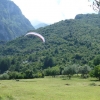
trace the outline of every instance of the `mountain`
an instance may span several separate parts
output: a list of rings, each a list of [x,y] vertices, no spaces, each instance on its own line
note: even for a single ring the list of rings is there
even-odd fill
[[[17,71],[21,71],[25,72],[25,71],[30,69],[31,70],[34,72],[40,71],[41,69],[43,70],[52,67],[56,66],[63,67],[63,68],[68,65],[77,64],[82,65],[80,66],[87,64],[93,67],[93,61],[94,57],[100,54],[100,15],[98,14],[80,14],[76,16],[75,19],[65,20],[63,20],[57,23],[50,25],[46,26],[46,27],[35,30],[37,32],[44,36],[45,40],[45,43],[43,43],[39,37],[34,36],[30,37],[32,36],[27,37],[23,36],[16,38],[16,39],[6,43],[2,43],[1,41],[0,48],[0,59],[4,59],[8,61],[8,59],[10,60],[11,64],[9,68],[9,70]]]
[[[43,27],[48,26],[48,25],[44,23],[41,23],[39,24],[33,27],[35,27],[35,29],[37,29]]]
[[[17,37],[18,37],[24,34],[29,30],[33,30],[34,28],[26,17],[25,19],[25,16],[24,16],[19,8],[13,1],[9,0],[0,0],[0,40],[8,41],[16,38]]]
[[[32,21],[31,22],[35,29],[37,29],[43,27],[50,25],[37,20],[34,20]]]

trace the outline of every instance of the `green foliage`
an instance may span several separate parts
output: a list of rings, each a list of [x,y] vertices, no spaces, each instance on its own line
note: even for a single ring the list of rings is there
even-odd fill
[[[33,78],[44,78],[44,73],[39,71],[35,74],[33,74]]]
[[[10,59],[8,58],[2,58],[4,59],[0,59],[0,73],[3,73],[9,69],[10,65]]]
[[[15,71],[11,72],[8,72],[9,78],[10,79],[21,79],[25,78],[25,75],[23,73],[19,73]]]
[[[0,75],[0,80],[8,80],[9,78],[9,77],[8,73],[4,73]]]
[[[84,75],[87,75],[91,70],[90,66],[86,65],[82,66],[80,66],[79,69],[79,73],[80,73],[82,78],[86,78],[89,77]]]
[[[96,66],[100,64],[100,55],[98,56],[96,56],[93,60],[93,64]]]
[[[51,68],[51,73],[54,78],[55,76],[60,74],[60,71],[59,66],[56,66]]]
[[[91,77],[95,77],[94,72],[94,70],[91,70],[89,73],[89,74]]]
[[[45,37],[46,42],[44,43],[42,42],[40,38],[34,36],[32,37],[28,37],[22,36],[6,43],[5,43],[1,41],[0,44],[0,69],[1,73],[2,73],[8,70],[12,72],[14,72],[23,73],[24,77],[28,78],[29,77],[31,78],[36,76],[37,77],[39,76],[40,78],[41,70],[46,73],[44,74],[47,75],[53,75],[53,73],[57,73],[55,71],[57,67],[55,68],[53,67],[58,66],[60,71],[60,75],[62,74],[62,70],[66,67],[66,69],[71,70],[71,69],[65,65],[71,65],[74,71],[73,70],[73,75],[75,72],[76,74],[80,73],[83,75],[88,73],[90,70],[84,65],[88,65],[93,68],[96,64],[99,64],[99,60],[94,60],[94,56],[95,57],[100,54],[100,33],[99,35],[100,29],[100,15],[92,14],[88,14],[82,15],[84,14],[80,14],[76,16],[75,19],[66,20],[58,22],[43,28],[40,28],[36,30],[35,31],[41,34]],[[30,76],[30,72],[26,72],[30,70],[31,71],[31,75]],[[5,64],[6,66],[3,65]],[[70,73],[71,74],[72,76],[72,73]]]
[[[100,65],[97,65],[94,69],[94,73],[95,77],[99,78],[100,81]]]
[[[45,75],[55,77],[55,76],[60,74],[60,71],[59,66],[56,66],[52,67],[50,69],[50,67],[46,69],[45,70]]]
[[[75,67],[71,65],[68,65],[68,66],[64,68],[63,73],[64,75],[68,75],[69,79],[70,79],[72,75],[76,73],[75,71],[76,71]]]
[[[33,78],[33,72],[29,69],[30,70],[26,70],[25,73],[25,78]]]
[[[54,61],[52,57],[50,57],[46,56],[44,59],[43,69],[44,68],[50,67],[54,66]]]
[[[0,3],[0,40],[6,41],[14,39],[17,37],[18,37],[24,34],[29,30],[34,29],[33,27],[27,18],[25,18],[25,17],[22,13],[18,6],[16,5],[15,4],[13,1],[9,0],[1,0]]]
[[[100,82],[100,65],[95,66],[94,68],[90,73],[91,76],[94,77],[98,78]]]
[[[39,38],[32,36],[34,37],[25,37],[23,36],[13,41],[8,42],[4,47],[4,48],[0,50],[2,55],[26,55],[30,56],[31,53],[31,58],[28,59],[32,61],[37,61],[39,57],[40,61],[44,60],[44,68],[51,66],[53,66],[57,64],[61,65],[65,65],[67,61],[69,64],[70,62],[75,63],[84,64],[88,64],[88,62],[94,58],[94,56],[99,54],[100,53],[99,51],[100,47],[99,45],[100,39],[99,28],[100,24],[98,23],[99,21],[99,15],[94,15],[96,14],[90,15],[86,14],[88,15],[77,15],[75,19],[73,20],[69,20],[61,21],[52,25],[48,26],[44,28],[41,28],[37,30],[34,30],[40,33],[45,37],[46,41],[46,42],[44,45]],[[47,62],[52,62],[50,63]]]

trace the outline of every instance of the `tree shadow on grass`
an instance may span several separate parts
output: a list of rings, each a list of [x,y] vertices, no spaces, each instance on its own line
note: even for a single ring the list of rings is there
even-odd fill
[[[35,81],[19,81],[22,82],[37,82]]]
[[[100,86],[100,84],[92,83],[90,83],[89,86]]]
[[[18,82],[37,82],[34,80],[15,80]]]
[[[68,86],[71,84],[66,83],[68,84],[64,84]]]
[[[89,81],[100,82],[98,79],[92,79]]]
[[[64,80],[68,80],[65,78],[61,79]]]

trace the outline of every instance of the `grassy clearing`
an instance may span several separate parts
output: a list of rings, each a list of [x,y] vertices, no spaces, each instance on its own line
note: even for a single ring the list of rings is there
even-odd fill
[[[17,81],[15,80],[0,80],[0,100],[100,100],[100,82],[98,81],[90,81],[90,79],[82,79],[74,78],[70,80],[66,80],[65,78],[52,78],[48,77],[50,78],[32,79],[25,79]]]

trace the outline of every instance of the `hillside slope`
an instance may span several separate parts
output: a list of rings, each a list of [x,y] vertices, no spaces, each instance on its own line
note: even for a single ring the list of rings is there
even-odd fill
[[[8,41],[9,40],[15,39],[15,38],[20,36],[24,34],[29,30],[34,29],[34,28],[31,24],[27,18],[25,18],[25,17],[22,13],[18,6],[16,4],[15,5],[13,1],[7,0],[1,0],[0,3],[0,40]]]
[[[59,65],[64,66],[67,64],[74,64],[74,63],[83,65],[84,64],[88,64],[93,60],[95,56],[100,54],[100,15],[90,14],[92,15],[87,14],[85,15],[78,15],[73,19],[61,21],[57,23],[50,25],[44,28],[40,28],[36,30],[35,31],[41,34],[45,37],[46,41],[45,43],[42,43],[41,39],[40,39],[37,37],[23,37],[25,36],[20,37],[15,40],[11,41],[4,45],[3,44],[3,48],[1,45],[0,54],[2,56],[15,56],[20,57],[25,61],[26,61],[30,58],[33,64],[37,66],[37,63],[39,63],[39,66],[45,68],[51,66]]]

